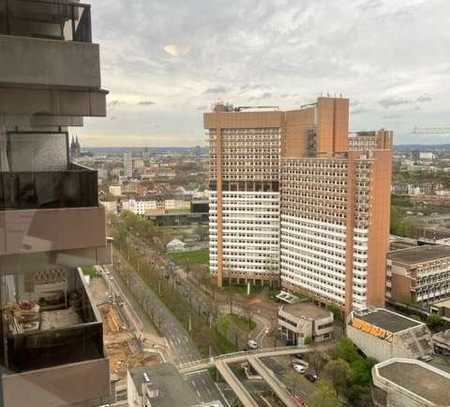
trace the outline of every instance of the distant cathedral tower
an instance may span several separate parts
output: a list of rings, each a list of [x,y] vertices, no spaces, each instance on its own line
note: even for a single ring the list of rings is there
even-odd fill
[[[77,135],[75,139],[73,136],[71,141],[70,148],[70,155],[72,159],[74,159],[80,157],[81,153],[81,147]]]

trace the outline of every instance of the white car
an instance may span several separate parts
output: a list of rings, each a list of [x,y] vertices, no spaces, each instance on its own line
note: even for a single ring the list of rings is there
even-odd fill
[[[307,368],[301,365],[297,364],[293,364],[292,366],[295,371],[299,373],[303,374],[305,373]]]
[[[249,349],[254,350],[258,349],[258,343],[254,340],[249,340],[247,344]]]
[[[296,358],[292,358],[291,360],[292,364],[294,364],[302,366],[306,368],[310,367],[309,366],[309,363],[302,359]]]

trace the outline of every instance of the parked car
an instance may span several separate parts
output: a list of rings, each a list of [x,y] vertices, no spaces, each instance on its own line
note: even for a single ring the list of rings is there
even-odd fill
[[[295,371],[302,374],[306,374],[305,373],[307,369],[307,368],[299,364],[297,364],[293,363],[292,366]]]
[[[316,382],[314,381],[318,380],[318,376],[316,372],[314,371],[307,371],[305,374],[305,378],[309,380],[311,382]]]
[[[305,361],[305,360],[297,358],[292,358],[291,361],[293,364],[297,364],[306,367],[304,368],[308,368],[309,366],[308,362]]]
[[[247,345],[249,350],[257,350],[259,346],[257,342],[254,340],[248,340],[248,341]]]

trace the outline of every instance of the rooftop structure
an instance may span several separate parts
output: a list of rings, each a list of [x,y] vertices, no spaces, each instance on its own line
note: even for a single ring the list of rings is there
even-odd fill
[[[127,387],[128,389],[128,402],[130,406],[141,407],[188,407],[196,405],[199,401],[193,390],[182,377],[174,365],[167,363],[148,367],[144,367],[134,368],[128,371]]]
[[[389,253],[389,257],[393,263],[394,262],[410,265],[414,265],[426,262],[444,258],[450,258],[450,246],[442,245],[423,245],[419,246],[395,251]]]
[[[437,333],[433,335],[432,340],[433,338],[433,344],[434,352],[438,354],[441,354],[449,356],[450,354],[450,329],[448,330],[442,331]]]
[[[334,332],[333,315],[331,312],[310,302],[297,302],[283,305],[279,308],[278,315],[278,324],[280,328],[281,335],[289,345],[298,345],[303,344],[306,338],[310,338],[313,342],[320,342],[332,338]]]
[[[375,365],[372,372],[373,380],[375,389],[373,393],[375,405],[380,407],[409,406],[444,407],[449,405],[449,397],[450,375],[443,371],[423,362],[415,360],[398,358],[394,358]]]
[[[358,348],[368,356],[381,361],[396,357],[418,358],[432,354],[432,345],[431,334],[426,325],[421,322],[386,309],[375,308],[364,311],[352,313],[347,326],[347,335],[355,344]]]
[[[355,317],[370,324],[390,332],[395,333],[417,326],[422,325],[422,323],[418,321],[405,317],[400,314],[396,313],[383,309],[377,309],[372,312],[364,313],[359,314],[355,313]]]
[[[409,302],[413,301],[419,303],[429,304],[443,300],[450,297],[450,246],[429,244],[395,251],[389,253],[387,261],[387,266],[386,293],[387,297],[397,302]]]

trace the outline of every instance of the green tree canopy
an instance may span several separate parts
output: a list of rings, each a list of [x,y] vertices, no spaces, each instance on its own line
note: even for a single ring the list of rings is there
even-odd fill
[[[316,388],[312,395],[309,403],[310,407],[343,407],[343,403],[338,399],[332,385],[329,381],[325,380],[321,380],[316,387]]]

